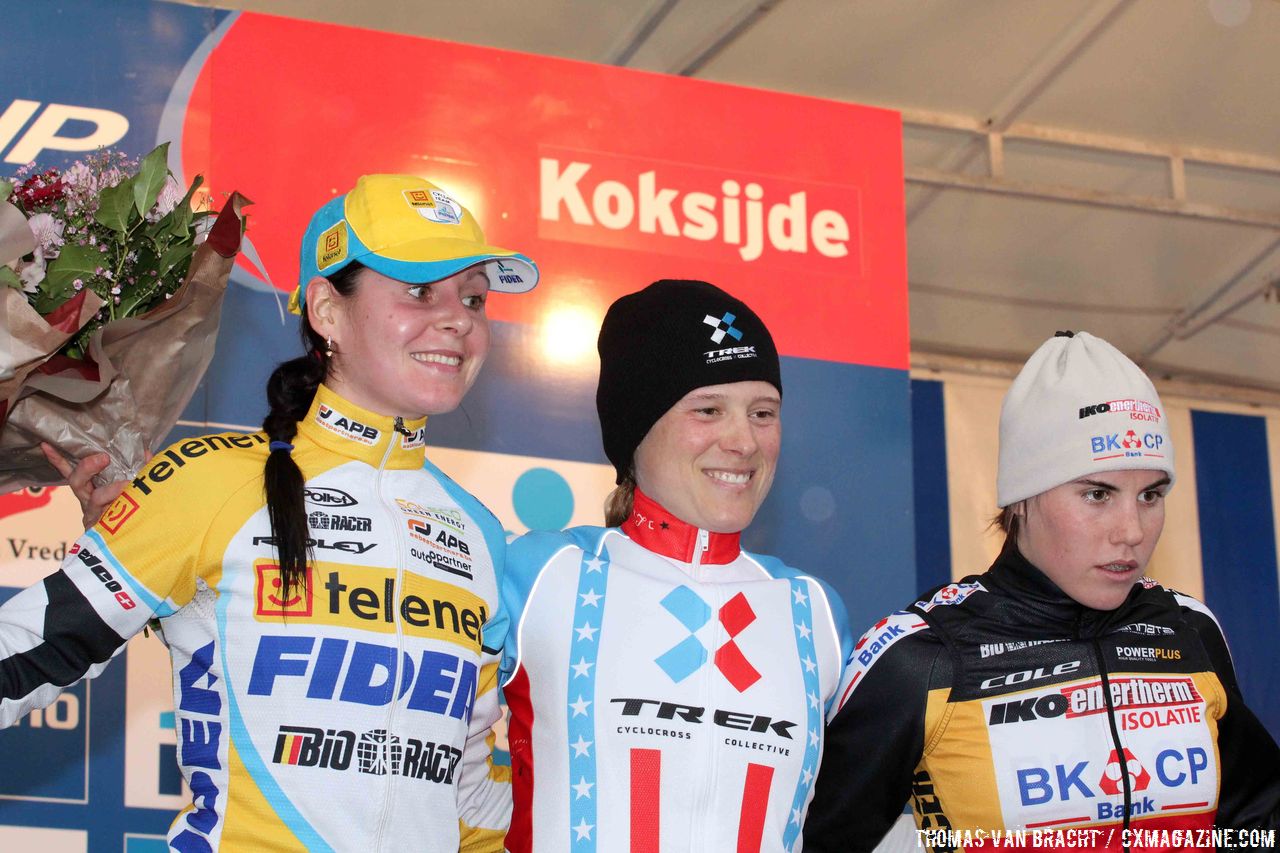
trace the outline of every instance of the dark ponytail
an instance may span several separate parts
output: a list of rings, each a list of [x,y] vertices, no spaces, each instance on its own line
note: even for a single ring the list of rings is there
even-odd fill
[[[306,355],[282,363],[274,370],[267,382],[268,413],[263,423],[263,429],[272,445],[264,467],[264,487],[272,537],[276,544],[284,599],[293,590],[303,586],[307,561],[314,558],[309,545],[309,530],[305,502],[303,474],[290,453],[298,424],[309,411],[317,390],[329,372],[326,341],[311,328],[304,303],[300,331]],[[354,262],[328,279],[340,296],[348,297],[355,291],[357,274],[365,267]]]

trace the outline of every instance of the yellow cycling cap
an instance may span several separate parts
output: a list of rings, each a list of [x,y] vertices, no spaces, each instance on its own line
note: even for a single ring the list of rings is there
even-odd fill
[[[288,303],[291,311],[299,314],[307,283],[315,276],[329,276],[356,261],[389,277],[409,283],[424,283],[440,280],[477,264],[483,264],[493,292],[524,293],[536,286],[540,274],[534,262],[525,255],[489,245],[476,218],[443,189],[419,176],[381,174],[361,176],[352,190],[329,201],[314,214],[302,240],[299,282]]]

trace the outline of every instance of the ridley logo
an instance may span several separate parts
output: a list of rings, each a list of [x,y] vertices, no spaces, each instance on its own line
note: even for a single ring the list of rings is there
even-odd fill
[[[811,189],[790,192],[784,201],[766,202],[763,184],[751,180],[742,181],[728,174],[687,164],[669,164],[661,177],[655,169],[644,170],[640,163],[597,153],[591,159],[609,163],[584,162],[581,153],[566,154],[564,161],[556,157],[540,157],[540,218],[547,222],[562,222],[562,217],[579,226],[599,226],[615,232],[630,231],[698,242],[720,241],[736,249],[741,260],[756,261],[767,251],[805,255],[812,251],[823,258],[840,259],[850,255],[851,227],[845,216],[835,209],[821,209],[809,214]]]

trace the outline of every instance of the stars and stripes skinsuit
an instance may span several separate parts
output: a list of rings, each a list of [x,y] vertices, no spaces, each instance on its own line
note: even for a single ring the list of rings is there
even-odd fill
[[[294,441],[293,455],[303,474],[312,552],[304,588],[283,590],[265,504],[262,474],[269,443],[263,434],[226,434],[187,439],[161,452],[75,545],[59,571],[9,600],[0,611],[0,725],[54,700],[61,688],[99,673],[154,616],[171,653],[179,765],[194,799],[170,826],[169,846],[178,851],[282,850],[415,851],[500,850],[511,803],[505,774],[490,765],[491,727],[497,716],[497,652],[486,640],[499,620],[498,582],[505,545],[500,525],[478,502],[425,460],[424,420],[403,424],[358,408],[322,386]]]
[[[824,718],[833,701],[851,645],[843,604],[827,586],[773,559],[740,551],[738,534],[716,534],[684,524],[638,491],[632,516],[619,528],[583,528],[526,535],[509,546],[502,597],[511,621],[503,658],[504,693],[511,712],[509,733],[515,803],[508,851],[630,851],[637,853],[732,850],[747,853],[796,850],[822,751]]]

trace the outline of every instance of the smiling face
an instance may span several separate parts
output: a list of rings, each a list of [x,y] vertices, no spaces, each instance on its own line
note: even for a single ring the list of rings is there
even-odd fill
[[[323,337],[332,336],[334,353],[326,383],[343,397],[364,408],[383,415],[416,418],[455,410],[477,377],[489,347],[489,329],[485,309],[489,283],[482,266],[475,266],[442,280],[426,284],[407,284],[366,268],[359,273],[355,293],[343,298],[321,277],[308,284],[307,305],[313,328]]]
[[[1023,502],[1017,544],[1023,555],[1075,601],[1090,608],[1109,611],[1121,605],[1135,582],[1142,576],[1160,536],[1165,518],[1164,496],[1170,480],[1163,471],[1129,470],[1095,474],[1066,483]]]
[[[749,525],[771,486],[781,443],[780,396],[774,385],[761,381],[747,381],[696,388],[669,409],[651,428],[633,455],[638,488],[682,521],[718,533],[737,533]]]

